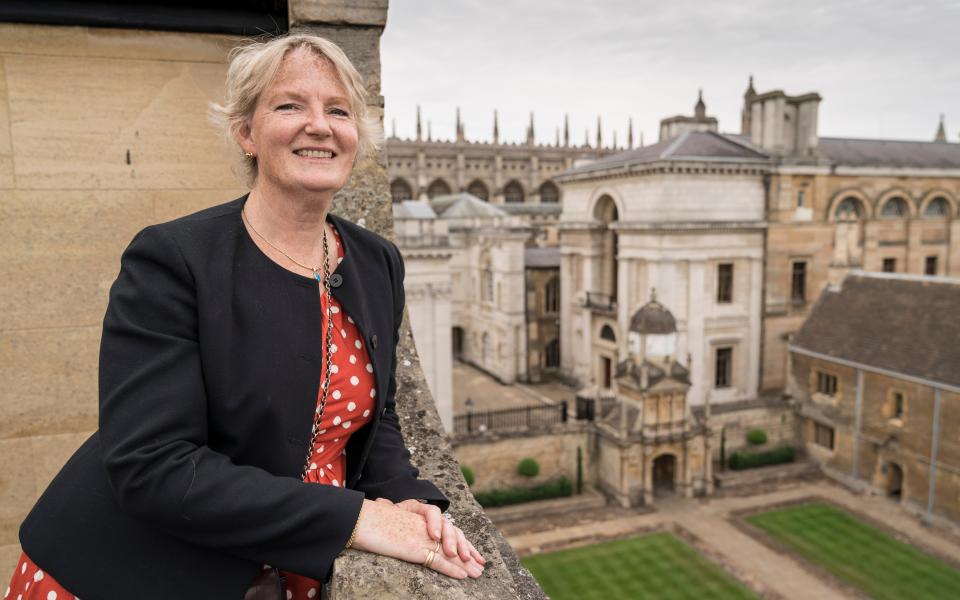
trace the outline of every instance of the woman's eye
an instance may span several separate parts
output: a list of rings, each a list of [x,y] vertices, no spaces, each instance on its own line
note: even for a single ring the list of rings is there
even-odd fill
[[[297,106],[291,103],[288,103],[277,106],[276,110],[291,110],[293,109]]]
[[[334,108],[330,109],[329,113],[337,116],[348,117],[349,115],[348,111],[346,109],[340,108],[336,107],[338,108]]]

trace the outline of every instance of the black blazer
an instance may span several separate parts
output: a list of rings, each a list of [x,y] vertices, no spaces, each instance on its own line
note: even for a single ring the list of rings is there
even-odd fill
[[[302,483],[299,479],[308,448],[321,373],[321,314],[317,281],[285,270],[262,253],[246,232],[240,216],[244,198],[140,231],[123,254],[119,276],[111,289],[101,342],[99,428],[65,465],[20,527],[20,539],[25,552],[69,591],[85,599],[240,599],[263,562],[324,581],[351,533],[364,498],[425,499],[446,510],[448,501],[433,484],[419,479],[402,439],[395,409],[395,352],[404,304],[402,257],[394,244],[343,219],[329,215],[344,244],[345,258],[331,278],[332,292],[362,332],[374,370],[377,409],[371,422],[352,434],[347,446],[346,487]]]

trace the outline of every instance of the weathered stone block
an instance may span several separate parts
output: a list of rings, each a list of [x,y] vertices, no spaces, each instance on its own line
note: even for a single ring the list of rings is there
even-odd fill
[[[97,427],[97,359],[101,328],[97,326],[4,331],[0,337],[0,379],[3,383],[0,394],[0,439],[17,437],[91,431]]]
[[[321,22],[328,24],[378,27],[378,36],[387,19],[388,0],[300,0],[289,4],[289,19],[291,26]],[[376,60],[379,64],[379,52]]]

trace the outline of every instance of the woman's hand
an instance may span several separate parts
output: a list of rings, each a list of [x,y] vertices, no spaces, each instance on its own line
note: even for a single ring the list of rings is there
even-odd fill
[[[364,500],[358,520],[353,548],[392,557],[422,565],[429,555],[437,546],[437,541],[429,534],[426,520],[421,514],[411,511],[387,501],[376,501]],[[483,566],[468,554],[468,560],[464,560],[455,550],[449,554],[445,549],[435,554],[430,566],[434,570],[454,578],[479,577],[483,571]],[[457,530],[452,534],[455,538]]]
[[[413,513],[421,515],[425,519],[428,534],[433,540],[442,542],[442,549],[447,556],[458,555],[464,562],[475,561],[481,565],[485,564],[485,559],[466,538],[462,531],[449,520],[444,517],[439,507],[421,502],[415,499],[410,499],[395,503],[385,498],[378,498],[377,501],[391,504]]]

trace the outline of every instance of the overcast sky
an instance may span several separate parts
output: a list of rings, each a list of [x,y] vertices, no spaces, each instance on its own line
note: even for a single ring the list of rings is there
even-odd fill
[[[742,97],[751,73],[758,93],[780,88],[788,94],[821,93],[819,132],[821,136],[933,140],[940,113],[945,113],[949,141],[960,140],[960,0],[745,0],[717,2],[698,0],[390,0],[387,26],[382,39],[382,60],[387,132],[395,118],[399,136],[413,136],[416,105],[422,106],[424,122],[431,120],[434,138],[453,138],[456,107],[460,106],[468,140],[491,138],[493,108],[499,108],[501,139],[523,141],[530,111],[534,111],[537,142],[552,142],[566,112],[571,118],[571,142],[583,143],[585,128],[595,141],[597,115],[602,115],[604,142],[608,144],[615,128],[619,144],[624,146],[628,118],[633,118],[636,138],[642,129],[647,144],[655,142],[661,117],[692,113],[700,87],[710,115],[718,118],[721,132],[739,132]]]

